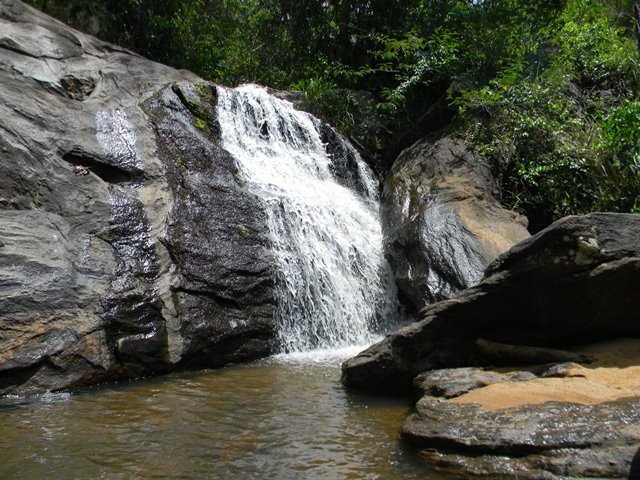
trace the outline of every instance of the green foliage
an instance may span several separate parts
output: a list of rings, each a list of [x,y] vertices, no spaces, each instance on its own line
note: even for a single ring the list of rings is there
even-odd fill
[[[208,129],[208,127],[205,121],[204,120],[200,118],[196,118],[195,124],[197,128],[203,131],[207,131]]]
[[[638,212],[640,208],[640,101],[626,101],[603,119],[601,130],[601,149],[598,166],[602,171],[603,180],[600,185],[601,189],[600,194],[609,209]]]
[[[638,73],[639,16],[636,0],[391,0],[162,0],[27,0],[75,26],[136,51],[155,60],[191,70],[211,81],[232,85],[251,81],[282,89],[294,89],[303,93],[300,104],[351,137],[387,166],[401,149],[428,132],[447,126],[504,169],[504,203],[529,215],[534,230],[565,214],[602,209],[629,211],[640,208]]]
[[[603,147],[617,158],[619,162],[626,165],[630,165],[636,163],[640,160],[640,102],[634,101],[626,101],[620,106],[616,108],[604,119],[602,127],[602,133]]]
[[[370,93],[342,88],[338,88],[333,81],[325,77],[296,83],[293,88],[301,92],[303,97],[298,106],[324,119],[339,131],[346,135],[369,151],[374,151],[380,148],[381,139],[385,134],[387,119],[386,114],[378,109],[375,98]]]
[[[470,112],[464,119],[460,132],[481,154],[502,164],[506,174],[503,189],[504,201],[507,206],[527,213],[531,218],[534,229],[564,215],[581,211],[585,206],[588,211],[594,193],[591,186],[588,159],[590,154],[588,120],[581,117],[579,106],[560,90],[550,85],[534,81],[514,81],[513,72],[508,72],[491,82],[489,86],[477,91],[467,91],[458,101],[464,110]]]
[[[385,37],[381,39],[381,50],[375,52],[375,56],[384,61],[379,64],[380,71],[396,72],[396,79],[399,83],[392,88],[383,86],[381,93],[385,101],[380,104],[380,108],[391,111],[405,104],[409,90],[422,85],[427,86],[449,77],[446,72],[455,69],[455,65],[459,61],[458,54],[460,46],[460,37],[455,33],[443,29],[439,29],[427,40],[412,35],[399,39]]]
[[[634,46],[633,42],[624,31],[613,23],[606,8],[600,3],[593,0],[571,1],[560,18],[561,25],[554,37],[560,52],[554,59],[554,67],[561,70],[573,80],[584,87],[605,89],[610,88],[625,93],[631,93],[637,81],[638,61]]]
[[[185,160],[180,157],[177,157],[176,160],[175,159],[177,165],[184,169],[188,169],[188,165]]]
[[[239,233],[244,237],[250,237],[252,233],[250,229],[243,224],[239,223],[235,225]]]
[[[638,206],[638,166],[637,162],[638,138],[632,124],[640,128],[633,98],[637,87],[638,59],[636,47],[625,31],[612,21],[609,11],[599,2],[587,0],[571,0],[550,24],[531,34],[535,41],[508,60],[508,65],[482,88],[467,88],[452,102],[459,109],[458,132],[483,154],[495,159],[506,167],[504,182],[504,201],[507,206],[522,211],[529,215],[534,231],[564,215],[599,210],[629,211]]]

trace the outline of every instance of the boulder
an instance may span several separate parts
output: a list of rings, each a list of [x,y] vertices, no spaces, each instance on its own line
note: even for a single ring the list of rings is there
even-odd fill
[[[238,176],[235,160],[221,147],[215,115],[216,89],[189,72],[171,69],[71,29],[16,0],[0,0],[0,262],[0,395],[36,393],[161,372],[190,365],[214,366],[267,355],[274,350],[274,271],[263,204]]]
[[[403,426],[402,437],[420,449],[419,456],[425,462],[451,473],[488,478],[552,480],[571,478],[638,478],[630,475],[640,467],[640,403],[638,398],[628,398],[591,405],[561,402],[490,411],[473,404],[452,404],[424,396],[416,406],[416,411]]]
[[[515,358],[524,359],[537,357],[537,363],[548,361],[574,361],[564,350],[571,350],[578,345],[607,338],[640,336],[640,296],[636,293],[640,279],[640,215],[628,214],[595,213],[590,215],[566,217],[515,246],[489,265],[485,278],[479,285],[463,291],[452,298],[427,307],[421,313],[420,320],[397,331],[343,364],[343,382],[351,386],[373,389],[409,388],[414,377],[424,371],[433,369],[485,365],[509,366]],[[500,355],[487,355],[487,343],[478,342],[479,338],[498,346]]]
[[[640,464],[640,429],[636,428],[640,407],[640,360],[638,339],[618,339],[583,347],[595,360],[586,367],[572,362],[522,371],[497,372],[476,368],[445,369],[422,373],[415,381],[423,394],[414,411],[406,420],[402,429],[402,437],[419,449],[419,458],[447,472],[465,476],[473,476],[527,479],[602,478],[636,478]]]
[[[421,397],[402,429],[403,439],[418,448],[420,458],[431,465],[455,475],[527,479],[598,478],[636,478],[640,469],[640,431],[636,427],[640,410],[640,357],[638,353],[640,332],[640,297],[636,292],[640,279],[640,215],[596,213],[588,215],[564,218],[498,257],[488,268],[483,282],[449,299],[422,309],[420,321],[398,330],[343,365],[343,383],[369,389],[408,389],[412,380]]]
[[[466,367],[468,368],[447,369],[443,369],[424,372],[414,378],[413,385],[423,396],[426,395],[434,397],[453,398],[482,387],[498,383],[529,380],[536,377],[533,373],[526,371],[505,372],[507,373],[487,371],[483,369],[475,367]]]
[[[418,310],[425,306],[450,297],[456,292],[475,285],[482,279],[486,266],[498,256],[516,243],[528,237],[526,217],[500,207],[500,173],[489,162],[467,147],[461,140],[447,136],[434,140],[425,138],[402,152],[385,178],[381,204],[386,255],[397,279],[400,292],[410,306]]]

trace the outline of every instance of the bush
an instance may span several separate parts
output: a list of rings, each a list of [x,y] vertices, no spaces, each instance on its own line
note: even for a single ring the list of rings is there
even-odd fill
[[[631,211],[640,212],[640,101],[627,101],[606,116],[602,123],[601,132],[600,156],[596,165],[601,170],[602,184],[607,188],[602,188],[601,197],[605,208],[624,211]]]
[[[578,214],[596,210],[630,211],[640,206],[638,199],[640,130],[640,109],[633,96],[637,86],[637,48],[624,31],[613,23],[608,12],[598,1],[571,1],[553,23],[538,32],[537,39],[518,55],[485,87],[465,90],[453,102],[459,108],[458,132],[482,154],[489,156],[505,168],[503,188],[505,206],[524,212],[529,218],[534,231],[567,214]]]
[[[627,95],[632,93],[637,82],[637,71],[638,65],[635,45],[623,29],[615,25],[604,5],[594,0],[575,0],[570,2],[560,18],[561,25],[555,37],[559,53],[556,57],[554,67],[562,71],[581,86],[585,88],[612,89]]]

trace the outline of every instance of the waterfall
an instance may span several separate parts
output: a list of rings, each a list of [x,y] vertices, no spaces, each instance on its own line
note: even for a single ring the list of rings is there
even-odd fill
[[[325,348],[335,348],[370,343],[381,330],[381,322],[387,322],[397,314],[395,285],[390,269],[384,260],[377,194],[377,182],[372,172],[350,145],[346,145],[357,160],[354,174],[358,179],[359,191],[348,188],[339,182],[331,157],[321,139],[319,121],[309,114],[294,109],[292,103],[270,96],[263,87],[245,85],[234,89],[218,88],[217,118],[220,124],[223,147],[236,158],[241,176],[266,203],[274,259],[278,268],[276,280],[278,341],[282,351],[291,352]]]

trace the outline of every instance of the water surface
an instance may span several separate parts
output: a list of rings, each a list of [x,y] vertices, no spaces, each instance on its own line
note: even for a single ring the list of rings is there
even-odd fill
[[[238,479],[445,479],[418,462],[412,451],[398,442],[398,433],[409,406],[405,399],[346,392],[339,382],[339,360],[300,358],[275,358],[213,371],[189,372],[75,394],[49,394],[30,402],[0,408],[0,479]]]

